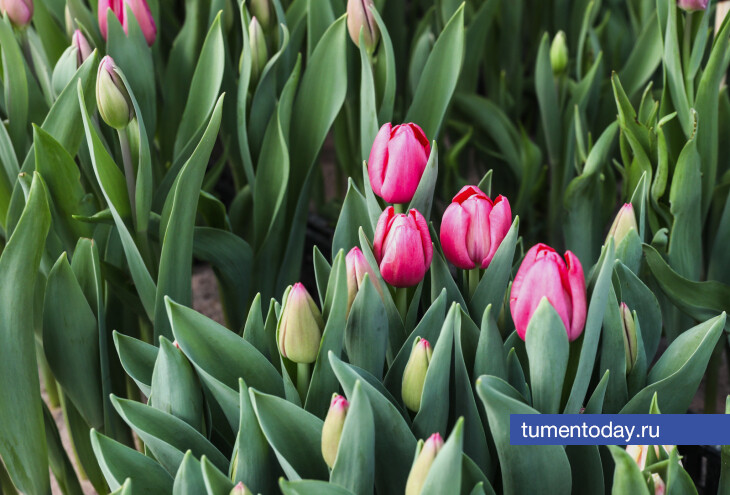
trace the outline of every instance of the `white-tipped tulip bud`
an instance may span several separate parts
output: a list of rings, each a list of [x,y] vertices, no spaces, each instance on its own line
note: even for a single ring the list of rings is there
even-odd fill
[[[315,361],[319,350],[324,321],[321,314],[314,301],[302,283],[296,283],[290,290],[279,322],[278,337],[279,350],[283,356],[296,363],[311,363]]]
[[[356,46],[360,47],[360,33],[363,32],[363,39],[367,52],[372,53],[377,45],[380,35],[379,29],[371,11],[373,7],[373,0],[348,0],[347,7],[347,26],[350,37]]]
[[[251,54],[251,77],[253,81],[258,81],[268,60],[268,51],[264,32],[261,25],[256,17],[252,17],[249,26],[249,35]]]
[[[334,466],[343,429],[346,415],[349,409],[349,403],[342,395],[334,394],[322,429],[321,446],[322,454],[325,461],[330,468]]]
[[[405,495],[420,495],[429,471],[444,443],[443,439],[439,433],[433,433],[422,445],[412,466],[408,477],[405,491]]]
[[[412,411],[417,412],[420,410],[422,395],[427,372],[432,356],[432,349],[430,344],[427,340],[419,338],[416,339],[407,364],[404,371],[402,383],[402,398],[407,408]]]
[[[124,83],[118,74],[119,69],[114,63],[113,59],[107,55],[100,62],[97,75],[96,92],[97,104],[99,112],[103,120],[110,126],[116,129],[125,129],[134,116],[132,103],[127,89]]]
[[[229,493],[229,495],[253,495],[253,494],[246,486],[243,482],[240,482],[234,486]]]
[[[606,239],[606,243],[612,236],[614,239],[614,245],[617,246],[625,239],[632,229],[638,233],[638,228],[635,213],[631,203],[625,203],[619,211],[613,222]]]

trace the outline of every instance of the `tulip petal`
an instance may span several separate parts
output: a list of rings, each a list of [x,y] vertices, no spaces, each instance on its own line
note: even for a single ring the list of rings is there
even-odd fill
[[[388,142],[390,138],[392,125],[386,122],[380,129],[375,138],[372,146],[368,161],[368,174],[371,186],[375,194],[382,197],[381,193],[385,177],[386,167],[389,158],[388,151]]]
[[[483,260],[488,254],[490,250],[490,214],[492,210],[492,201],[488,198],[482,198],[476,195],[471,197],[462,203],[462,207],[469,215],[470,219],[469,226],[466,237],[466,245],[469,257],[475,265]]]
[[[428,158],[422,144],[415,137],[410,126],[397,126],[392,133],[387,146],[388,156],[383,184],[381,191],[381,197],[391,203],[408,203],[414,195],[423,174]]]
[[[511,226],[512,220],[512,215],[509,201],[504,197],[500,195],[494,201],[492,210],[489,215],[490,237],[490,247],[489,252],[486,257],[482,260],[480,268],[485,269],[489,265],[502,241],[507,234]]]
[[[461,204],[462,203],[471,197],[476,195],[477,196],[484,199],[489,199],[487,195],[476,186],[472,185],[465,186],[453,197],[452,202]]]
[[[587,308],[585,279],[581,263],[577,257],[570,251],[566,251],[565,256],[567,264],[567,272],[570,298],[572,303],[572,309],[571,326],[568,333],[570,342],[577,339],[582,332],[585,324]]]
[[[466,246],[466,234],[469,227],[469,215],[458,203],[454,202],[445,210],[440,229],[440,236],[441,244],[445,257],[458,268],[463,269],[472,269],[476,266],[470,258]]]
[[[379,218],[374,236],[373,251],[374,256],[379,265],[383,257],[383,249],[386,237],[390,226],[395,215],[394,207],[388,206],[383,212]]]
[[[410,209],[410,214],[413,218],[415,220],[416,226],[420,234],[423,253],[424,265],[424,273],[430,266],[432,259],[433,251],[433,247],[428,224],[422,214],[418,211],[414,209]]]
[[[405,222],[405,216],[398,216],[386,238],[384,249],[384,256],[380,264],[381,273],[385,281],[396,287],[407,287],[417,284],[423,277],[425,273],[424,251],[419,233]]]

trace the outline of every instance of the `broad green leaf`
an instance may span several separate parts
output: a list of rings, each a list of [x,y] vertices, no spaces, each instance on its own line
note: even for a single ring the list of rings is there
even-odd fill
[[[615,468],[613,482],[612,494],[616,495],[627,494],[629,493],[639,495],[649,495],[649,491],[645,480],[635,460],[628,454],[624,448],[616,446],[608,446],[615,464]]]
[[[595,445],[568,445],[564,448],[570,462],[572,477],[572,494],[579,495],[601,495],[605,494],[604,475],[603,468],[599,451],[599,447]]]
[[[561,120],[560,115],[558,96],[555,80],[550,59],[550,37],[546,32],[542,38],[538,50],[535,71],[535,89],[542,119],[542,126],[548,151],[549,159],[552,168],[552,173],[562,173],[560,169],[562,160],[562,127],[558,124]]]
[[[354,493],[341,486],[322,481],[312,480],[304,480],[288,481],[281,477],[280,482],[280,489],[284,495],[354,495]]]
[[[0,404],[0,455],[15,485],[23,492],[34,494],[50,493],[47,450],[34,341],[35,297],[37,275],[51,220],[45,188],[39,175],[34,174],[26,205],[15,229],[0,255],[0,280],[20,282],[0,284],[0,352],[0,389],[4,397]]]
[[[492,375],[507,380],[507,375],[505,357],[502,351],[503,347],[503,341],[496,322],[494,312],[494,307],[489,304],[483,314],[481,325],[481,329],[475,356],[473,377],[477,378],[483,375]]]
[[[691,103],[688,99],[682,69],[680,58],[680,49],[678,37],[678,27],[676,1],[671,1],[669,7],[669,12],[664,39],[664,65],[666,73],[666,79],[672,101],[677,112],[679,121],[685,136],[690,139],[694,133],[694,129],[690,112],[690,107]]]
[[[359,47],[361,66],[360,99],[360,135],[361,159],[367,161],[369,158],[371,148],[379,128],[376,101],[376,92],[371,59],[367,52],[363,31],[361,29]],[[374,5],[369,8],[375,10]]]
[[[9,120],[8,131],[15,149],[19,155],[25,152],[27,141],[28,110],[29,104],[28,85],[24,59],[19,45],[16,41],[11,24],[3,19],[0,23],[0,43],[4,76],[3,80],[4,98],[5,109]]]
[[[347,318],[344,345],[350,363],[366,370],[380,380],[382,376],[388,344],[388,323],[387,314],[378,290],[374,286],[369,274],[365,274]]]
[[[423,174],[413,197],[410,202],[408,208],[417,210],[423,215],[427,222],[429,221],[438,174],[438,147],[435,139],[431,144],[431,152]]]
[[[621,296],[624,302],[628,304],[630,309],[637,312],[641,327],[641,332],[647,360],[652,361],[658,348],[662,329],[662,316],[660,307],[656,297],[648,287],[630,270],[622,263],[618,262],[615,267],[618,277]]]
[[[332,252],[336,253],[341,249],[348,253],[352,247],[359,245],[359,230],[361,227],[368,238],[372,238],[374,231],[371,225],[367,203],[365,198],[359,191],[352,178],[348,179],[348,187],[345,199],[342,205],[332,241]]]
[[[603,407],[603,412],[613,414],[617,413],[628,400],[628,394],[626,376],[625,340],[621,311],[614,288],[610,285],[606,309],[604,313],[603,328],[601,335],[601,351],[599,367],[599,373],[603,375],[608,370],[609,376]]]
[[[215,495],[229,493],[234,485],[228,477],[221,472],[206,456],[202,456],[200,464],[205,485],[208,495]]]
[[[643,87],[655,72],[662,59],[663,44],[658,22],[653,15],[644,22],[642,29],[638,37],[635,41],[634,46],[630,54],[626,59],[618,75],[626,89],[626,93],[630,96],[632,96]]]
[[[145,396],[149,396],[151,392],[151,388],[153,371],[158,352],[158,348],[152,345],[120,333],[115,330],[113,334],[114,343],[121,363],[125,371],[135,382]]]
[[[430,268],[431,278],[431,300],[434,301],[438,296],[442,289],[446,289],[447,299],[449,303],[458,303],[465,310],[467,306],[459,289],[448,267],[444,258],[434,246],[434,254]]]
[[[395,56],[392,41],[385,23],[375,7],[371,5],[370,9],[381,33],[381,39],[376,69],[376,77],[378,93],[382,95],[378,112],[378,122],[384,122],[391,121],[393,110],[396,88],[396,79]],[[383,77],[378,77],[381,73]]]
[[[200,463],[193,455],[189,449],[185,454],[181,463],[175,475],[174,483],[172,489],[172,495],[196,495],[205,493],[206,490]]]

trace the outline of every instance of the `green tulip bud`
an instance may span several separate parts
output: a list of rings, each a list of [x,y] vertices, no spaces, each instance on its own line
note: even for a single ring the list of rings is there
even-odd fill
[[[246,486],[243,482],[239,482],[239,483],[235,485],[233,489],[232,488],[228,495],[253,495],[253,494]]]
[[[432,349],[428,341],[419,337],[416,339],[407,364],[404,371],[402,383],[402,398],[407,408],[412,411],[418,412],[420,408],[423,389],[429,364],[432,356]]]
[[[279,322],[278,335],[279,350],[283,356],[296,363],[311,363],[315,361],[318,354],[324,322],[320,312],[312,298],[304,286],[300,283],[296,283],[290,291]]]
[[[631,203],[627,203],[622,206],[614,220],[606,239],[606,244],[611,236],[614,238],[614,245],[617,246],[625,239],[632,229],[638,233],[638,228],[636,218],[633,207]]]
[[[249,36],[251,52],[251,79],[257,82],[268,60],[268,53],[265,36],[262,28],[257,18],[252,16],[249,26]]]
[[[408,477],[405,491],[405,495],[420,495],[429,471],[436,457],[445,443],[439,433],[434,433],[424,442],[419,440],[419,450]]]
[[[125,129],[134,116],[132,102],[126,87],[117,73],[121,71],[114,63],[113,59],[109,56],[105,56],[102,60],[99,65],[97,77],[96,92],[97,103],[99,112],[103,120],[110,126],[118,130]]]
[[[329,467],[332,468],[336,460],[338,448],[344,425],[345,420],[349,407],[349,402],[342,396],[337,394],[333,394],[329,410],[325,419],[322,431],[321,446],[323,458]]]
[[[350,37],[356,46],[360,47],[360,33],[362,29],[363,38],[367,52],[372,53],[377,45],[380,35],[379,29],[372,13],[370,9],[373,8],[373,0],[348,0],[347,7],[347,26]]]
[[[270,0],[250,0],[249,10],[252,17],[256,17],[264,30],[267,30],[271,27],[272,21]]]
[[[559,31],[554,38],[550,48],[550,57],[553,73],[556,76],[563,74],[567,68],[569,56],[566,37],[564,31]]]
[[[630,373],[637,359],[638,346],[635,321],[631,311],[626,304],[622,302],[620,308],[622,319],[623,336],[626,360],[626,374]]]

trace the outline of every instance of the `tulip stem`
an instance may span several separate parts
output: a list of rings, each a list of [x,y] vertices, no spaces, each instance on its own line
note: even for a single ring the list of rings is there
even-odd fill
[[[118,132],[124,167],[124,171],[128,192],[133,221],[135,226],[137,225],[136,210],[136,184],[134,170],[131,153],[131,146],[125,129],[119,129]]]
[[[470,299],[473,298],[479,284],[480,280],[480,270],[477,266],[476,268],[469,270],[468,273],[469,295]]]
[[[407,292],[407,288],[395,288],[395,299],[397,309],[401,316],[404,323],[405,323],[407,316],[408,307]]]
[[[397,214],[401,214],[405,213],[405,211],[406,205],[401,203],[394,203],[393,205],[395,213]]]
[[[304,405],[307,394],[309,386],[310,376],[310,371],[311,365],[308,363],[297,363],[297,390]]]

